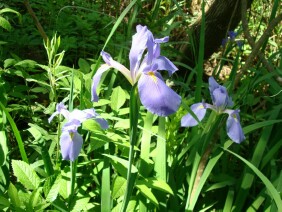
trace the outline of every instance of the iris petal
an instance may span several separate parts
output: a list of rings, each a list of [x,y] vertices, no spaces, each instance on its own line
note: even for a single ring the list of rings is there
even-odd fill
[[[130,71],[123,65],[120,63],[114,60],[111,56],[111,55],[106,52],[102,51],[101,54],[103,58],[103,59],[108,65],[117,70],[121,72],[127,79],[131,84],[133,84]]]
[[[95,121],[97,121],[100,125],[102,129],[107,129],[109,127],[107,121],[105,119],[101,118],[96,118]]]
[[[240,122],[239,111],[237,110],[233,110],[235,111],[230,112],[227,121],[226,125],[227,127],[227,133],[230,139],[237,143],[241,143],[245,138]],[[230,109],[229,111],[231,111]]]
[[[60,139],[60,143],[62,156],[64,160],[69,160],[74,161],[78,156],[81,150],[83,142],[82,136],[78,133],[76,131],[74,132],[70,132],[66,130],[64,130],[61,135]]]
[[[77,120],[81,123],[86,120],[89,119],[93,118],[98,115],[97,114],[94,109],[88,109],[82,110],[74,109],[70,114],[69,118],[70,122],[72,120]]]
[[[204,117],[206,113],[206,108],[203,103],[196,103],[191,106],[191,109],[193,112],[197,117],[200,122]],[[188,114],[182,117],[181,122],[181,126],[184,127],[192,127],[198,125],[198,121],[189,113]]]
[[[157,64],[158,66],[157,70],[164,70],[168,71],[170,77],[176,70],[177,72],[178,68],[167,58],[163,56],[160,56],[154,60],[154,64]]]
[[[67,120],[69,117],[69,112],[63,102],[61,102],[56,105],[56,110],[51,116],[50,118],[49,116],[48,122],[50,123],[56,115],[62,114]]]
[[[165,84],[160,74],[156,72],[149,72],[146,74],[142,74],[138,82],[138,88],[141,102],[145,107],[147,109],[151,112],[160,116],[167,116],[175,112],[176,112],[180,105],[181,101],[181,97]]]
[[[137,33],[132,36],[132,44],[129,55],[130,63],[130,70],[135,74],[138,70],[144,51],[147,47],[148,38],[152,37],[152,33],[148,30],[146,26],[137,25],[136,29]]]
[[[220,107],[224,109],[226,106],[228,102],[228,97],[227,90],[223,87],[222,86],[218,88],[213,91],[212,95],[213,99],[213,103],[216,107]]]
[[[103,64],[97,71],[93,77],[92,81],[91,94],[92,98],[91,96],[91,101],[97,102],[99,99],[98,95],[97,94],[97,88],[99,84],[102,74],[107,71],[112,67],[107,64]]]
[[[213,104],[221,110],[224,110],[226,106],[233,106],[233,102],[231,98],[228,95],[227,89],[225,87],[218,84],[213,77],[210,77],[209,80],[209,87],[210,93],[212,100]]]

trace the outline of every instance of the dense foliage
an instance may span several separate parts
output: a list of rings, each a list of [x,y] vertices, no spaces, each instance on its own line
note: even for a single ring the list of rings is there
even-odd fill
[[[7,211],[223,211],[282,211],[282,160],[281,156],[282,142],[281,124],[282,120],[282,48],[281,1],[255,0],[236,30],[227,32],[219,49],[209,60],[203,61],[204,42],[201,38],[195,68],[178,61],[182,54],[179,47],[183,44],[194,45],[186,41],[190,26],[201,14],[201,4],[195,9],[194,1],[96,1],[84,0],[28,1],[14,0],[0,2],[0,210]],[[28,10],[30,6],[35,16]],[[42,25],[41,31],[36,24]],[[205,33],[203,27],[201,37]]]

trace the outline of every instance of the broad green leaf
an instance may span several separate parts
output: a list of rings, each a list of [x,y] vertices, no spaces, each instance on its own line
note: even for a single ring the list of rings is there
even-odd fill
[[[78,63],[80,71],[85,74],[89,73],[90,69],[90,65],[89,64],[85,59],[79,58]]]
[[[88,211],[87,208],[87,203],[88,203],[90,199],[89,197],[84,197],[86,198],[76,199],[75,201],[72,205],[74,206],[71,209],[72,212],[83,211]]]
[[[36,87],[29,90],[36,93],[40,93],[44,94],[48,93],[48,90],[46,88],[42,87]]]
[[[127,119],[122,119],[118,121],[117,122],[114,126],[115,128],[128,129],[130,128],[129,120]]]
[[[38,63],[32,60],[23,60],[19,62],[14,65],[14,66],[22,68],[34,69],[36,64]]]
[[[61,187],[61,175],[60,175],[55,178],[55,176],[49,177],[44,185],[45,191],[46,201],[49,202],[53,202],[57,197]],[[48,180],[48,184],[47,182]]]
[[[119,112],[118,111],[124,104],[126,100],[126,94],[124,90],[119,86],[115,88],[114,87],[111,97],[111,107],[115,112]]]
[[[144,195],[142,196],[144,196],[149,199],[152,203],[158,207],[159,204],[158,201],[154,195],[151,191],[146,185],[142,184],[138,184],[138,181],[136,184],[137,189]]]
[[[129,202],[128,206],[127,207],[127,211],[136,211],[136,206],[137,202],[136,199],[131,199]],[[112,212],[120,212],[122,207],[122,202],[121,202],[115,206],[111,211]]]
[[[11,31],[12,29],[12,28],[9,22],[4,18],[0,16],[0,27],[1,27],[7,30],[7,31]]]
[[[2,196],[0,196],[0,209],[3,208],[9,207],[10,205],[10,204],[9,200]],[[9,194],[9,189],[8,192]]]
[[[168,184],[164,181],[160,179],[152,178],[147,178],[143,180],[137,180],[138,184],[144,184],[150,188],[153,188],[170,194],[174,195],[172,190]]]
[[[16,207],[20,207],[21,203],[18,195],[18,192],[15,186],[11,183],[10,184],[8,190],[8,194],[12,205]]]
[[[107,143],[112,141],[105,135],[96,133],[95,134],[93,133],[90,137],[90,143],[89,148],[87,152],[88,153],[101,147],[105,145]]]
[[[37,141],[42,138],[42,135],[40,131],[36,128],[31,126],[31,127],[27,129],[31,134],[35,140],[36,141]]]
[[[18,62],[14,59],[12,58],[8,58],[10,59],[6,59],[4,62],[4,67],[5,69],[11,66],[12,66]]]
[[[6,159],[8,152],[7,140],[6,136],[5,131],[0,131],[0,166],[2,166],[6,161]]]
[[[84,121],[82,125],[83,127],[83,129],[88,130],[92,132],[102,131],[101,130],[100,124],[98,124],[95,120],[91,119],[87,119],[89,120]]]
[[[22,183],[25,188],[33,190],[38,188],[40,184],[40,179],[30,165],[24,162],[25,161],[12,160],[12,166],[14,174],[17,177],[18,181]]]
[[[42,201],[40,194],[42,190],[42,188],[41,188],[34,190],[31,195],[29,201],[28,207],[33,210],[35,206],[36,206],[42,202],[41,199]]]
[[[117,176],[114,181],[113,183],[112,196],[113,199],[116,199],[123,195],[124,195],[126,188],[126,182],[127,182],[125,178],[118,176]]]
[[[127,175],[128,161],[124,159],[120,158],[116,156],[106,154],[102,154],[105,156],[110,158],[111,159],[111,163],[121,175],[122,175],[125,179]],[[137,168],[133,165],[132,166],[131,173],[136,173],[138,172]]]

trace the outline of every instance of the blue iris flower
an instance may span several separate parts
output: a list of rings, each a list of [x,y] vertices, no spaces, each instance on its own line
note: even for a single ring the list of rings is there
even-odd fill
[[[209,77],[209,86],[210,94],[212,99],[213,105],[204,102],[200,103],[192,104],[191,109],[200,122],[204,118],[207,109],[211,109],[217,112],[218,114],[225,113],[229,115],[226,123],[227,133],[230,139],[237,143],[241,143],[245,138],[240,122],[239,110],[235,110],[227,109],[227,107],[232,107],[233,103],[232,99],[228,95],[227,90],[225,87],[218,84],[213,77]],[[181,118],[181,126],[186,127],[192,127],[198,125],[198,121],[189,113]]]
[[[160,116],[167,116],[177,111],[181,102],[181,97],[170,88],[167,86],[159,72],[161,70],[166,70],[171,75],[178,70],[172,62],[167,58],[160,55],[160,44],[167,42],[169,38],[165,37],[160,39],[155,39],[151,31],[145,26],[138,25],[136,28],[137,33],[132,36],[132,45],[129,53],[130,69],[127,68],[115,60],[106,52],[102,51],[101,55],[105,63],[97,71],[93,78],[92,87],[92,101],[98,101],[97,88],[101,78],[102,74],[112,68],[113,68],[121,72],[132,85],[138,82],[138,90],[141,102],[145,107],[149,111]]]
[[[67,109],[63,103],[62,102],[58,104],[57,103],[56,110],[51,116],[48,120],[49,124],[55,116],[58,115],[63,115],[67,122],[63,125],[62,129],[62,133],[60,137],[60,144],[62,156],[64,160],[69,160],[74,161],[78,156],[81,150],[83,142],[83,140],[82,136],[78,133],[78,129],[85,120],[94,118],[100,125],[102,129],[107,129],[108,127],[107,121],[102,118],[99,118],[99,114],[95,112],[95,110],[94,109],[90,109],[80,110],[76,109],[70,112]]]
[[[225,46],[229,41],[231,42],[235,42],[239,48],[240,50],[243,46],[243,42],[241,40],[237,40],[235,39],[238,34],[237,32],[232,31],[228,31],[228,37],[223,39],[221,44],[223,45],[221,46]]]

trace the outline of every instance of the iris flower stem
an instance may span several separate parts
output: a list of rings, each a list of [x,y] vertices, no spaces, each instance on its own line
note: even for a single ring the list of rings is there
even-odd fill
[[[77,160],[73,161],[70,161],[71,175],[70,193],[69,198],[69,209],[70,211],[71,203],[73,198],[75,186],[76,173],[77,167]]]
[[[136,143],[137,139],[137,128],[138,122],[139,108],[138,99],[137,84],[135,84],[132,88],[130,96],[130,142],[129,157],[128,161],[127,180],[127,184],[125,193],[123,203],[121,210],[121,212],[125,212],[127,208],[130,199],[134,186],[135,181],[137,174],[138,173],[132,173],[131,171],[133,163],[134,157],[134,147]]]
[[[190,211],[190,206],[192,202],[199,185],[202,176],[207,164],[211,153],[217,140],[216,136],[217,136],[216,132],[217,134],[216,128],[219,126],[222,119],[218,117],[217,113],[213,111],[210,116],[210,117],[204,129],[202,134],[203,144],[199,146],[199,147],[198,151],[201,152],[201,158],[198,165],[191,192],[187,199],[186,204],[185,211]]]

